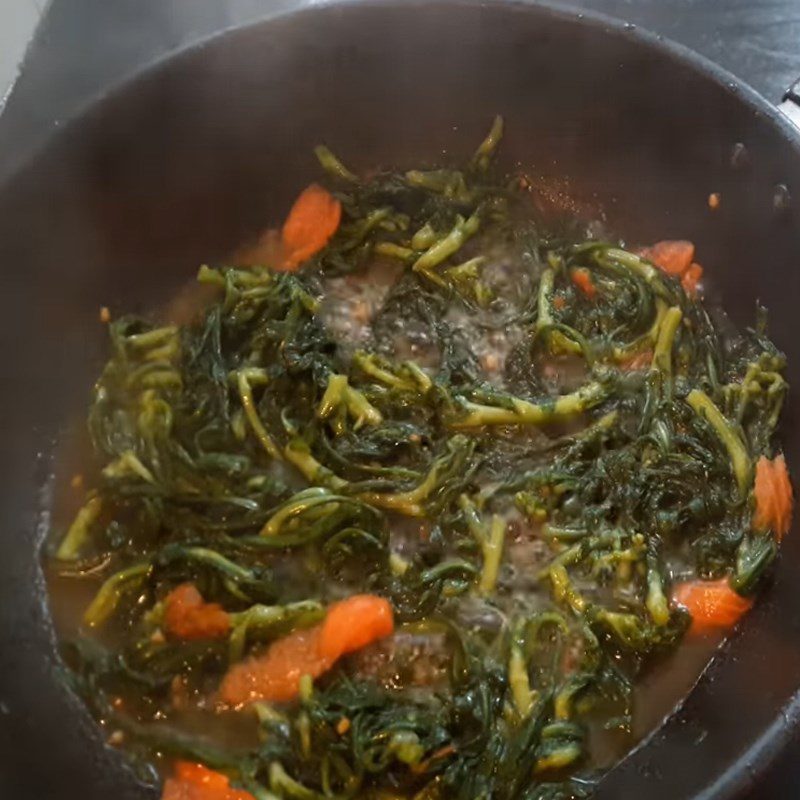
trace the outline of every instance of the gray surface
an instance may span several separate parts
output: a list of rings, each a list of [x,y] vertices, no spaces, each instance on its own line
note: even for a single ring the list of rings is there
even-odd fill
[[[584,0],[576,5],[606,13],[641,25],[692,48],[721,65],[750,84],[768,99],[777,102],[785,90],[800,77],[800,2],[796,0]]]
[[[290,0],[53,0],[27,56],[25,67],[0,119],[0,177],[21,155],[39,146],[52,129],[60,125],[94,97],[149,63],[173,50],[231,26],[280,13]],[[800,0],[582,0],[571,5],[608,13],[665,35],[693,48],[741,77],[773,102],[778,102],[784,90],[800,75]]]
[[[4,98],[10,89],[17,74],[17,68],[22,59],[42,12],[42,0],[0,0],[0,108],[2,108]]]

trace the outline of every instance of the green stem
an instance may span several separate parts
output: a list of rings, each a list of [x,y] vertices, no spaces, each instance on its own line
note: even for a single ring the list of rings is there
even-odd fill
[[[476,233],[480,225],[479,215],[476,211],[468,219],[458,216],[456,224],[448,234],[429,248],[417,259],[412,268],[416,272],[420,272],[437,282],[442,282],[441,278],[431,271],[438,265],[458,251],[468,239]]]
[[[669,603],[665,595],[661,573],[659,569],[656,553],[651,549],[647,552],[647,594],[645,604],[648,612],[656,625],[664,626],[669,622],[670,616]]]
[[[416,488],[405,492],[393,493],[365,493],[358,496],[362,500],[371,505],[399,512],[409,516],[416,517],[423,516],[425,512],[422,505],[436,486],[438,481],[439,467],[435,463],[425,478]]]
[[[585,689],[590,679],[587,676],[575,675],[568,679],[566,683],[555,696],[553,708],[555,719],[561,721],[569,720],[572,714],[573,701],[578,694]]]
[[[75,560],[89,538],[92,526],[99,516],[102,510],[102,502],[100,497],[96,495],[89,498],[82,508],[78,511],[56,553],[56,557],[61,560]]]
[[[382,365],[376,355],[359,351],[353,355],[353,362],[363,373],[389,388],[413,392],[426,392],[433,385],[430,377],[412,361],[405,362],[399,365],[386,363]],[[390,366],[395,372],[390,371]]]
[[[484,172],[488,167],[492,157],[498,147],[503,135],[504,125],[503,116],[497,115],[494,119],[491,127],[488,133],[475,152],[471,160],[470,164],[473,168]]]
[[[270,766],[269,773],[270,789],[282,798],[290,798],[293,800],[324,800],[324,796],[316,792],[309,789],[291,777],[279,762],[275,761]]]
[[[534,769],[534,774],[540,774],[546,772],[563,770],[582,756],[583,750],[579,744],[570,742],[544,756],[539,757],[536,762]]]
[[[569,418],[590,409],[605,400],[609,393],[608,389],[600,382],[591,382],[572,393],[541,403],[534,403],[512,397],[511,408],[504,408],[479,404],[463,400],[461,408],[466,413],[449,424],[453,428],[468,428],[489,425],[511,425],[524,424],[541,425]]]
[[[90,627],[96,627],[103,624],[115,610],[124,594],[141,586],[149,574],[152,567],[151,562],[147,561],[136,564],[113,575],[105,581],[84,613],[83,622]]]
[[[237,374],[237,385],[242,405],[246,416],[254,432],[268,455],[277,460],[281,460],[281,452],[265,428],[258,414],[253,397],[251,387],[248,378],[247,370],[240,370]]]
[[[375,426],[382,423],[383,418],[379,410],[372,405],[361,392],[349,386],[348,378],[344,375],[338,374],[331,374],[326,388],[317,411],[317,418],[326,419],[336,412],[343,405],[354,420],[356,430],[364,424]]]
[[[278,606],[254,605],[243,611],[229,614],[232,627],[229,644],[229,656],[232,663],[239,661],[244,656],[247,636],[255,631],[268,632],[272,629],[291,621],[303,621],[303,624],[315,624],[322,616],[324,612],[323,606],[318,602],[309,600]]]
[[[359,181],[356,175],[349,170],[332,152],[329,148],[324,145],[319,145],[314,148],[314,152],[320,164],[324,170],[334,177],[350,183],[358,183]]]
[[[493,515],[488,537],[482,542],[483,560],[483,566],[478,586],[479,593],[484,596],[492,595],[497,581],[502,555],[506,529],[506,524],[500,515]]]
[[[396,258],[402,261],[409,261],[417,256],[415,251],[410,248],[406,247],[390,242],[378,242],[374,247],[373,253],[388,257]]]
[[[745,497],[750,484],[752,466],[745,445],[739,435],[705,392],[694,388],[687,396],[687,402],[697,414],[707,420],[715,432],[728,453],[740,497]]]
[[[537,317],[534,329],[536,335],[543,335],[547,337],[546,342],[554,354],[563,353],[569,353],[578,354],[582,352],[581,346],[557,330],[547,330],[552,326],[556,324],[552,314],[552,301],[555,278],[555,272],[553,268],[546,268],[540,279],[537,301]]]
[[[252,582],[255,578],[254,573],[248,569],[227,558],[211,548],[196,546],[186,546],[176,543],[165,545],[157,557],[158,564],[166,564],[178,560],[200,563],[214,569],[221,574],[230,578],[236,582]]]
[[[582,614],[586,609],[587,605],[586,601],[573,586],[566,569],[563,564],[556,564],[551,566],[548,572],[552,587],[554,599],[558,602],[565,603],[577,614]]]
[[[631,343],[615,347],[613,350],[613,357],[616,362],[623,362],[641,352],[646,348],[650,346],[654,346],[658,340],[663,320],[668,308],[667,304],[658,297],[656,300],[656,314],[653,323],[648,331],[640,337]]]
[[[672,379],[672,352],[675,336],[682,319],[682,313],[679,307],[675,306],[667,310],[660,326],[653,357],[651,369],[660,371],[666,380]]]
[[[170,343],[177,343],[178,328],[174,326],[165,326],[165,327],[154,329],[143,333],[130,335],[125,340],[127,344],[133,347],[145,349]]]
[[[259,532],[259,536],[268,537],[278,535],[286,522],[304,513],[313,507],[335,502],[335,496],[331,494],[329,489],[322,487],[311,487],[297,493],[292,497],[272,515]]]
[[[609,248],[604,251],[604,255],[618,264],[644,279],[649,283],[661,283],[661,274],[658,268],[639,256],[619,248]]]
[[[426,223],[414,233],[411,242],[411,247],[417,251],[424,251],[431,247],[436,242],[436,233],[430,224]]]
[[[361,392],[353,388],[348,385],[345,390],[344,397],[344,401],[348,412],[355,422],[354,426],[357,431],[364,424],[375,426],[382,424],[383,418],[379,410],[371,404]]]
[[[508,668],[508,680],[514,705],[520,717],[524,719],[529,716],[539,694],[531,688],[527,664],[521,647],[515,642],[511,644],[511,649]]]
[[[288,443],[284,449],[284,455],[288,461],[298,469],[310,483],[325,486],[338,491],[346,486],[347,482],[338,476],[314,458],[307,444],[300,439],[294,439]]]

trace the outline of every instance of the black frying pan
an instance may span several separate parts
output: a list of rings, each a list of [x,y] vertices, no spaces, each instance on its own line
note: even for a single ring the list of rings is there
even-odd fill
[[[504,159],[533,167],[533,175],[570,177],[572,194],[604,205],[611,225],[634,242],[681,236],[696,241],[714,294],[742,325],[752,320],[756,297],[772,310],[772,336],[789,356],[789,381],[800,386],[800,339],[796,335],[800,289],[800,222],[790,192],[800,193],[800,138],[776,110],[730,76],[695,55],[605,19],[522,3],[445,0],[313,4],[298,0],[298,11],[266,23],[231,31],[155,65],[107,96],[70,124],[0,188],[2,423],[0,563],[0,796],[12,798],[127,800],[149,796],[108,748],[80,704],[62,688],[43,594],[37,547],[48,529],[52,453],[57,430],[84,411],[88,388],[105,352],[98,308],[147,309],[179,287],[202,261],[219,259],[268,222],[278,220],[297,190],[316,175],[310,148],[322,139],[356,169],[434,161],[468,153],[496,112],[507,118]],[[800,709],[800,530],[784,543],[774,581],[741,630],[715,660],[679,713],[601,783],[598,798],[728,798],[747,790],[788,740]],[[800,432],[790,406],[783,434],[789,463],[800,470]],[[722,204],[714,214],[706,207],[709,192],[720,192]]]

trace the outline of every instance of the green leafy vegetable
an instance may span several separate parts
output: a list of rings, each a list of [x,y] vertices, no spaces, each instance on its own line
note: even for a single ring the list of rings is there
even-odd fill
[[[260,798],[406,798],[417,800],[567,800],[585,796],[599,775],[592,742],[604,728],[620,754],[632,745],[635,682],[677,648],[689,624],[688,614],[669,599],[677,580],[723,578],[740,594],[752,593],[778,550],[770,530],[752,530],[750,491],[758,457],[770,455],[785,393],[784,360],[760,326],[738,335],[657,266],[612,240],[586,239],[586,221],[532,204],[530,180],[496,175],[492,165],[504,128],[500,116],[465,167],[355,175],[324,145],[314,151],[342,206],[342,222],[328,246],[291,274],[267,269],[201,268],[197,279],[209,293],[189,325],[126,316],[110,324],[110,356],[92,392],[88,429],[97,459],[81,507],[53,547],[54,593],[69,579],[93,595],[63,651],[71,682],[109,726],[121,731],[139,764],[160,755],[203,762]],[[394,635],[302,677],[296,702],[274,707],[262,699],[243,709],[215,713],[219,684],[230,665],[255,657],[293,631],[317,630],[330,603],[361,592],[389,598],[397,624]],[[167,625],[170,591],[188,581],[223,620],[217,638],[182,641]],[[575,274],[589,279],[590,293],[576,287]]]

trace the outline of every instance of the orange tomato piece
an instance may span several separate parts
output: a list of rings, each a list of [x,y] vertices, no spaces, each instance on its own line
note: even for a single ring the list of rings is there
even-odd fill
[[[323,188],[316,184],[312,184],[301,193],[293,205],[281,231],[281,239],[284,253],[283,270],[293,271],[304,261],[308,259],[324,248],[337,230],[341,220],[341,203]]]
[[[252,794],[246,791],[230,787],[228,776],[210,769],[201,764],[182,761],[178,761],[174,766],[173,776],[165,781],[162,794],[162,800],[255,800]]]
[[[683,240],[664,240],[641,250],[640,255],[649,260],[669,275],[681,276],[688,271],[694,260],[695,248],[692,242]]]
[[[250,658],[231,667],[224,677],[220,689],[220,699],[228,705],[237,706],[260,699],[276,702],[287,702],[297,697],[301,678],[305,675],[317,678],[330,668],[335,660],[321,654],[319,645],[322,626],[318,625],[308,629],[298,630],[274,642],[264,654]]]
[[[790,528],[793,512],[793,492],[784,456],[781,454],[771,461],[762,455],[756,464],[754,487],[754,493],[756,504],[753,520],[754,528],[761,531],[772,530],[777,540],[780,541]]]
[[[597,290],[593,282],[591,274],[587,268],[577,268],[572,270],[571,274],[571,278],[573,282],[585,296],[592,300],[595,297]]]
[[[264,654],[250,658],[231,667],[224,677],[220,687],[219,697],[227,705],[238,706],[261,699],[277,702],[287,702],[296,698],[299,692],[300,680],[305,674],[315,679],[331,668],[341,656],[359,649],[393,632],[394,627],[392,607],[386,599],[371,595],[355,595],[330,606],[323,622],[309,629],[298,630],[272,643]]]
[[[393,612],[390,604],[385,598],[365,594],[352,596],[334,604],[329,608],[322,627],[319,645],[321,654],[334,661],[343,655],[356,651],[379,639],[392,634],[394,627]]]
[[[715,581],[694,580],[679,584],[673,589],[672,598],[675,603],[685,608],[692,618],[690,632],[697,634],[732,627],[752,607],[752,601],[736,593],[730,586],[726,578]]]
[[[696,294],[698,285],[703,275],[703,267],[696,263],[692,263],[685,273],[681,276],[681,283],[685,291],[689,296],[693,296]]]
[[[218,603],[205,603],[198,589],[191,583],[184,583],[175,588],[165,599],[164,624],[167,633],[176,638],[185,640],[219,638],[227,635],[230,629],[230,616]]]

